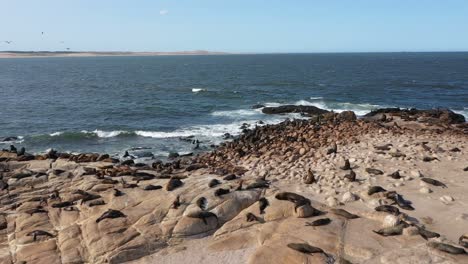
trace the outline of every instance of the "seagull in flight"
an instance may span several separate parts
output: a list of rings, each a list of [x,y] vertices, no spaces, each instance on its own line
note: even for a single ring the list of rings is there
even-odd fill
[[[5,43],[10,44],[14,41],[4,41]]]

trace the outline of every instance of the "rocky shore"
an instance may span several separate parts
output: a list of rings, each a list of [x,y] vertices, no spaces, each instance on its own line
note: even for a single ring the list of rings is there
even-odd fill
[[[273,114],[305,111],[311,118],[258,127],[222,144],[213,151],[190,157],[177,157],[168,162],[136,163],[131,159],[119,160],[108,155],[87,153],[76,155],[52,151],[41,155],[30,155],[23,148],[0,151],[0,263],[294,263],[468,263],[468,126],[463,117],[448,110],[419,110],[381,109],[358,120],[353,112],[319,112],[315,109],[285,109],[269,110]]]

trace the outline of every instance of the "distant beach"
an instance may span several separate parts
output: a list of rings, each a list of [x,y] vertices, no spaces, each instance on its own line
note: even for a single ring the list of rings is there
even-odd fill
[[[90,52],[61,51],[27,51],[23,52],[13,51],[0,51],[0,58],[25,58],[48,57],[97,57],[120,56],[157,56],[180,55],[217,55],[230,54],[223,52],[215,52],[209,51],[197,50],[195,51],[166,52]]]

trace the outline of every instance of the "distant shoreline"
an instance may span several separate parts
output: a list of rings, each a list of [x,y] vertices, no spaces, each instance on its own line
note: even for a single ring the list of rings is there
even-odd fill
[[[53,51],[55,52],[47,51],[32,52],[26,51],[7,51],[1,52],[0,50],[0,58],[36,58],[59,57],[98,57],[121,56],[168,56],[199,55],[226,55],[231,53],[222,52],[200,51],[192,51],[170,52],[84,52],[62,51]]]

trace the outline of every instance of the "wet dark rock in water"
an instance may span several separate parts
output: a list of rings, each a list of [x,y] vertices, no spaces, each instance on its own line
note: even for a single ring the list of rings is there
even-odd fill
[[[253,104],[251,108],[253,109],[257,109],[265,107],[265,105],[261,104],[255,104],[254,106]]]
[[[0,142],[7,142],[14,141],[18,140],[18,137],[12,136],[10,137],[6,137],[1,139]]]
[[[229,139],[234,137],[230,134],[230,133],[226,133],[223,135],[223,139],[226,139],[224,140]]]
[[[284,106],[272,107],[266,107],[261,110],[265,114],[277,114],[296,113],[302,113],[310,115],[318,115],[328,113],[329,111],[313,106],[295,105],[282,105]]]

